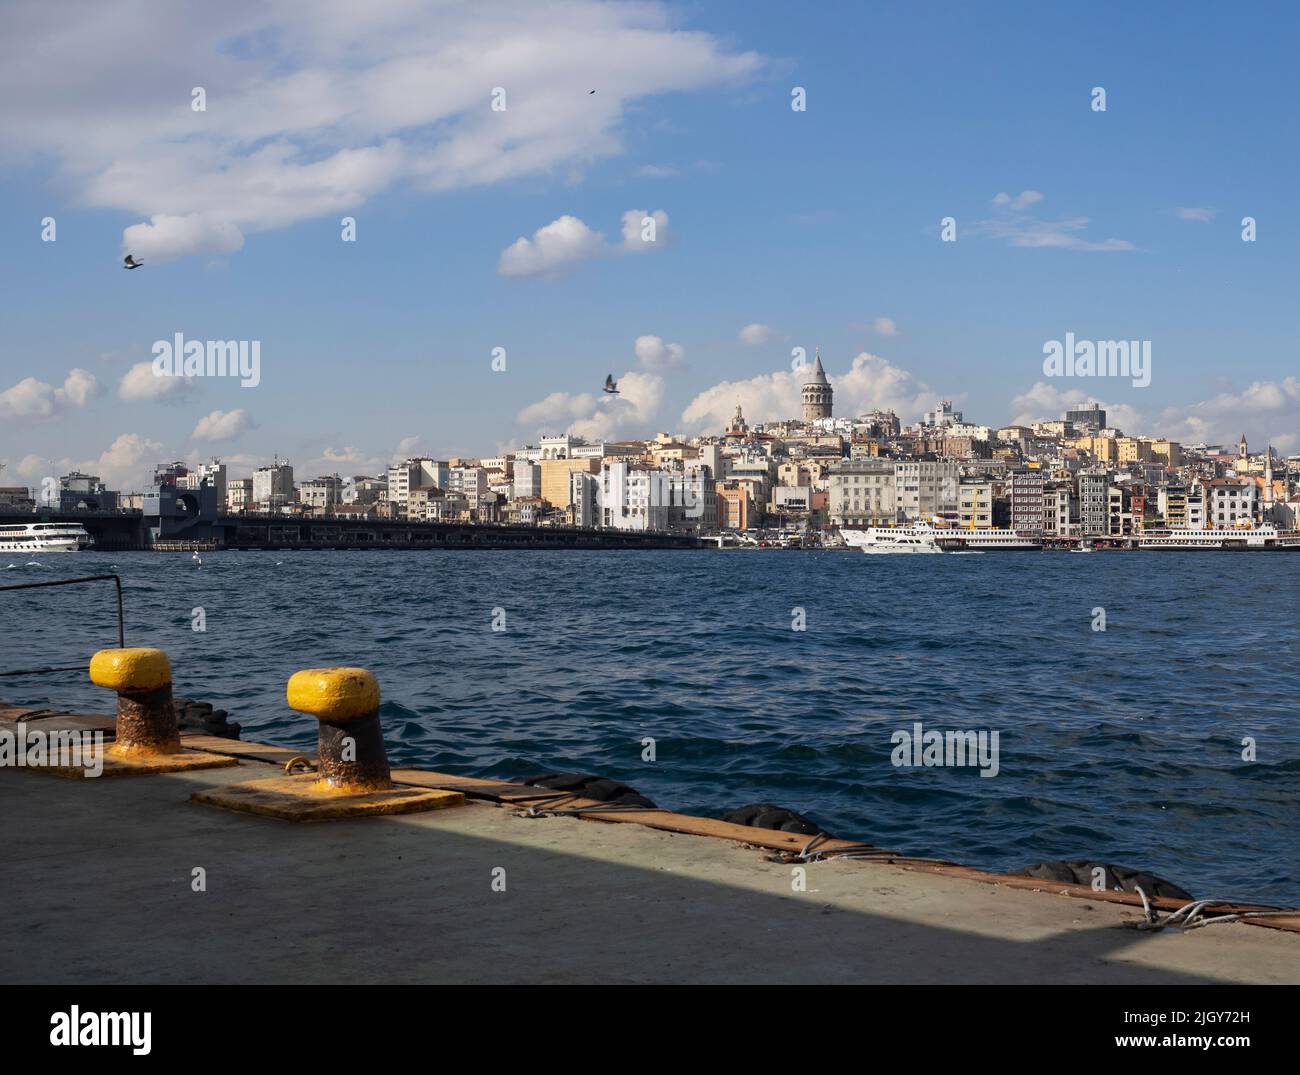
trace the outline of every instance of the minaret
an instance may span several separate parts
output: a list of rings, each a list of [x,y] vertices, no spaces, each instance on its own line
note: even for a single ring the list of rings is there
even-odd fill
[[[1271,444],[1266,447],[1264,477],[1264,498],[1263,502],[1266,509],[1274,504],[1273,476]]]
[[[810,379],[804,383],[802,388],[803,418],[805,422],[811,422],[817,419],[831,417],[833,409],[833,389],[828,381],[820,360],[820,350],[817,346],[815,361]]]

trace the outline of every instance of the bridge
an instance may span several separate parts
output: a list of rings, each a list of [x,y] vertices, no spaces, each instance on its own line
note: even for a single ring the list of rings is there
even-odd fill
[[[0,526],[45,521],[83,525],[100,550],[142,550],[158,547],[203,546],[221,549],[270,550],[309,549],[685,549],[701,547],[698,537],[685,534],[590,529],[567,527],[421,522],[394,519],[346,518],[331,516],[223,515],[202,511],[197,503],[186,504],[181,498],[163,498],[159,514],[136,511],[42,511],[35,513],[0,513]]]

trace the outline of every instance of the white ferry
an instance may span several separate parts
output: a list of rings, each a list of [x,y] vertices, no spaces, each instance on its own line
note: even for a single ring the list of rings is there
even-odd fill
[[[926,523],[909,527],[870,527],[863,529],[840,529],[841,536],[848,545],[865,551],[896,550],[900,545],[923,544],[933,545],[936,551],[985,550],[1025,551],[1043,549],[1042,537],[1029,532],[992,528],[939,528]]]
[[[1137,543],[1139,549],[1156,549],[1295,550],[1300,551],[1300,531],[1280,531],[1272,526],[1253,529],[1199,530],[1151,530],[1143,532]]]
[[[0,525],[0,552],[46,553],[61,552],[75,552],[86,548],[93,544],[93,540],[85,529],[79,524],[37,522],[33,523],[12,525]]]

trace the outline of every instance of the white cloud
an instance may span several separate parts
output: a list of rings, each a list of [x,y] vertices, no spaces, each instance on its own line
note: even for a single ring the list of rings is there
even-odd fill
[[[244,236],[234,224],[210,219],[198,214],[183,216],[158,214],[151,217],[151,222],[132,225],[124,230],[122,245],[123,253],[130,253],[143,263],[157,263],[197,253],[230,254],[242,249]]]
[[[643,435],[650,432],[663,396],[663,380],[655,374],[629,371],[617,378],[619,395],[585,393],[579,394],[556,392],[522,409],[517,416],[517,422],[541,432],[567,432],[595,440]]]
[[[418,435],[404,437],[399,440],[391,455],[391,462],[395,464],[413,457],[424,439]]]
[[[738,334],[738,338],[742,343],[752,346],[760,346],[773,342],[779,338],[779,334],[768,325],[760,323],[752,323],[743,327]]]
[[[564,215],[534,232],[531,239],[522,236],[501,253],[498,264],[498,274],[505,276],[532,276],[557,277],[583,261],[616,253],[642,253],[664,248],[669,242],[667,214],[661,209],[649,214],[642,210],[630,210],[622,215],[622,240],[620,245],[609,244],[604,236],[590,228],[585,222],[571,215]],[[648,216],[654,221],[655,239],[650,241],[642,239],[642,220]]]
[[[662,210],[649,211],[632,208],[622,215],[622,250],[627,253],[646,253],[666,247],[671,241],[668,215]]]
[[[899,331],[896,324],[891,318],[885,317],[879,317],[873,322],[872,329],[879,335],[886,337],[894,337],[898,335]]]
[[[536,231],[531,240],[521,237],[500,254],[498,272],[505,276],[556,275],[583,260],[601,255],[605,249],[605,239],[576,217],[565,215]]]
[[[757,53],[733,51],[715,35],[680,29],[668,4],[649,2],[614,5],[581,0],[546,6],[523,0],[484,3],[414,0],[275,5],[178,0],[168,5],[86,5],[72,21],[53,4],[20,3],[0,44],[0,145],[11,163],[52,159],[58,179],[90,207],[127,212],[152,222],[127,229],[132,241],[155,240],[154,260],[200,250],[237,248],[237,237],[353,210],[399,182],[429,193],[533,176],[567,175],[622,152],[627,112],[649,98],[668,92],[699,92],[742,83],[763,66]],[[206,111],[193,112],[188,89],[198,83],[207,89]],[[507,90],[506,111],[493,111],[489,102],[496,85]],[[149,63],[136,63],[142,43],[148,41]]]
[[[94,375],[82,368],[74,368],[69,372],[62,386],[55,386],[29,376],[0,394],[0,417],[15,418],[45,418],[67,409],[84,407],[91,398],[100,394],[102,389]]]
[[[799,417],[802,413],[802,387],[807,375],[807,370],[783,371],[756,376],[744,381],[723,381],[698,394],[682,413],[681,424],[690,433],[718,432],[727,424],[739,402],[749,422],[764,422]],[[907,371],[892,365],[882,357],[863,352],[854,358],[849,370],[841,375],[827,374],[834,389],[834,409],[838,415],[856,415],[879,409],[894,410],[905,423],[933,404],[934,391]]]
[[[1010,405],[1013,415],[1008,424],[1017,425],[1028,425],[1034,422],[1060,420],[1067,409],[1088,403],[1098,403],[1106,411],[1108,424],[1129,433],[1145,432],[1149,422],[1143,414],[1129,405],[1106,402],[1079,388],[1064,389],[1054,384],[1040,381],[1013,398]]]
[[[1281,450],[1297,440],[1295,431],[1300,428],[1300,379],[1291,376],[1279,382],[1256,381],[1240,392],[1226,392],[1188,406],[1166,408],[1157,415],[1147,414],[1129,405],[1103,401],[1082,389],[1066,389],[1041,381],[1011,400],[1012,424],[1028,424],[1034,421],[1059,419],[1067,408],[1086,403],[1099,403],[1107,413],[1108,424],[1127,433],[1156,435],[1187,443],[1234,444],[1243,431],[1252,442],[1271,442]]]
[[[250,429],[256,428],[255,423],[243,408],[225,412],[217,409],[200,419],[192,434],[193,439],[213,442],[226,441],[234,439]]]
[[[1217,213],[1215,209],[1202,207],[1177,207],[1174,211],[1178,218],[1184,221],[1197,222],[1211,222]]]
[[[1189,442],[1234,443],[1242,432],[1247,432],[1252,441],[1270,441],[1284,450],[1296,441],[1296,432],[1300,427],[1300,380],[1293,376],[1279,381],[1255,381],[1240,392],[1225,392],[1185,408],[1166,408],[1155,422],[1162,435]]]
[[[992,200],[993,205],[1000,207],[1009,207],[1014,210],[1021,210],[1044,199],[1044,195],[1040,192],[1033,190],[1026,190],[1014,197],[1005,192],[998,193]]]
[[[1079,216],[1051,220],[1037,219],[1025,211],[1045,197],[1041,192],[1027,190],[1014,197],[1003,191],[994,197],[993,205],[1001,211],[991,219],[974,222],[967,230],[967,234],[1002,239],[1010,246],[1033,248],[1054,248],[1101,252],[1131,251],[1137,249],[1132,242],[1116,238],[1092,241],[1083,235],[1089,224],[1089,217]]]
[[[651,178],[668,178],[677,176],[680,172],[677,168],[670,166],[648,164],[640,166],[636,169],[635,174],[640,177]]]
[[[118,388],[118,397],[124,401],[154,401],[185,396],[194,386],[195,378],[155,374],[151,361],[143,361],[133,365],[121,379]]]
[[[646,370],[657,371],[680,367],[686,358],[684,348],[678,343],[667,343],[660,336],[650,335],[642,335],[635,340],[634,348],[638,361]]]
[[[154,466],[164,457],[164,445],[139,434],[120,434],[97,459],[83,463],[81,469],[100,476],[108,488],[126,491],[137,491],[146,487],[152,476]]]

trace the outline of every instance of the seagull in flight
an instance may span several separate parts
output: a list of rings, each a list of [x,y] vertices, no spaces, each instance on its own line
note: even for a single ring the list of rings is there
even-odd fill
[[[606,379],[603,391],[610,394],[619,394],[618,387],[611,374],[609,374]]]
[[[127,254],[124,259],[124,269],[131,270],[141,267],[143,263],[138,261],[131,254]]]

